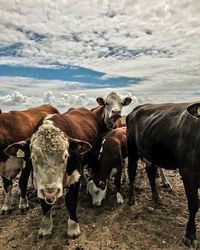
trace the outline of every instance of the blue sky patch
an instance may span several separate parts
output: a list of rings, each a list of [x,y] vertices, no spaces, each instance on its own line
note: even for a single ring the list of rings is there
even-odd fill
[[[68,65],[59,65],[59,67],[53,68],[40,68],[28,67],[18,66],[0,65],[0,76],[18,77],[22,77],[31,78],[39,80],[57,80],[75,82],[85,83],[88,85],[87,88],[94,88],[117,87],[125,87],[128,85],[136,83],[142,80],[141,78],[132,77],[114,76],[109,77],[103,73],[89,69],[81,67],[75,67]]]

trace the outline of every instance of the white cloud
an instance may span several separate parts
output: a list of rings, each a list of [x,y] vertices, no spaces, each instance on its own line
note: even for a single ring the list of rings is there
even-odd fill
[[[191,100],[199,98],[200,59],[200,21],[199,17],[200,9],[200,1],[176,0],[172,1],[148,0],[133,1],[129,0],[91,0],[77,1],[73,0],[63,1],[46,0],[40,1],[24,0],[0,0],[0,46],[9,45],[19,42],[23,44],[21,57],[1,56],[0,64],[13,64],[31,66],[54,67],[50,62],[54,61],[64,64],[70,64],[90,68],[107,74],[102,78],[118,75],[145,78],[142,82],[117,91],[134,91],[140,102],[151,101],[156,102],[168,101]],[[85,90],[88,86],[79,82],[74,83],[59,81],[45,81],[22,78],[11,79],[1,77],[0,82],[2,90],[8,93],[10,99],[10,103],[14,103],[12,95],[16,90],[28,99],[24,100],[24,104],[41,102],[45,100],[54,103],[60,107],[83,104],[89,107],[95,103],[96,94],[100,92],[104,95],[110,89],[102,90]],[[83,90],[76,91],[81,85],[84,90],[85,98],[79,98]],[[31,38],[38,35],[38,41]],[[74,96],[69,95],[75,90]],[[65,96],[67,91],[69,97]]]

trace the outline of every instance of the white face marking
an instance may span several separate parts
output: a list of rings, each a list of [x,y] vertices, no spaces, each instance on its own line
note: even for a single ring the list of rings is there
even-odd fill
[[[93,181],[94,180],[90,180],[88,183],[87,189],[90,194],[92,197],[92,204],[98,206],[100,206],[103,199],[105,199],[107,187],[107,184],[106,187],[103,191],[102,189],[97,187]]]
[[[33,136],[32,135],[30,146],[32,162],[33,165],[34,183],[37,189],[37,193],[38,197],[43,199],[46,197],[45,193],[50,189],[55,190],[54,197],[58,198],[62,196],[63,192],[63,179],[66,168],[69,155],[68,148],[69,150],[69,143],[63,132],[59,129],[54,126],[51,121],[48,121],[48,124],[43,124]]]
[[[0,175],[10,180],[14,178],[25,166],[25,161],[21,158],[17,158],[13,156],[10,155],[6,161],[4,162],[0,162]]]

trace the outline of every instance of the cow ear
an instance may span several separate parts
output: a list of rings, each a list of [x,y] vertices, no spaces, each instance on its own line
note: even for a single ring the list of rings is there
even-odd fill
[[[103,98],[101,97],[97,97],[96,100],[99,105],[105,105],[105,102]]]
[[[13,156],[19,158],[25,158],[29,156],[30,154],[29,148],[30,140],[24,140],[26,141],[22,141],[15,143],[14,143],[8,146],[4,151],[5,154]]]
[[[76,150],[81,154],[83,154],[90,150],[92,147],[89,143],[81,140],[70,138],[69,139],[70,147],[72,150]]]
[[[193,117],[200,118],[200,103],[195,103],[193,104],[188,107],[187,106],[187,110]]]
[[[131,103],[132,99],[131,97],[127,97],[123,99],[121,103],[123,106],[127,106]]]

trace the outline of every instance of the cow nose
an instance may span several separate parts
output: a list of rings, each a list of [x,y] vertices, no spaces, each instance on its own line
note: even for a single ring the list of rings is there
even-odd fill
[[[113,109],[112,112],[113,115],[120,115],[121,111],[117,109]]]
[[[46,199],[51,199],[55,198],[60,191],[60,188],[44,188],[42,189],[41,190],[42,194],[43,192],[44,197],[48,198]]]

